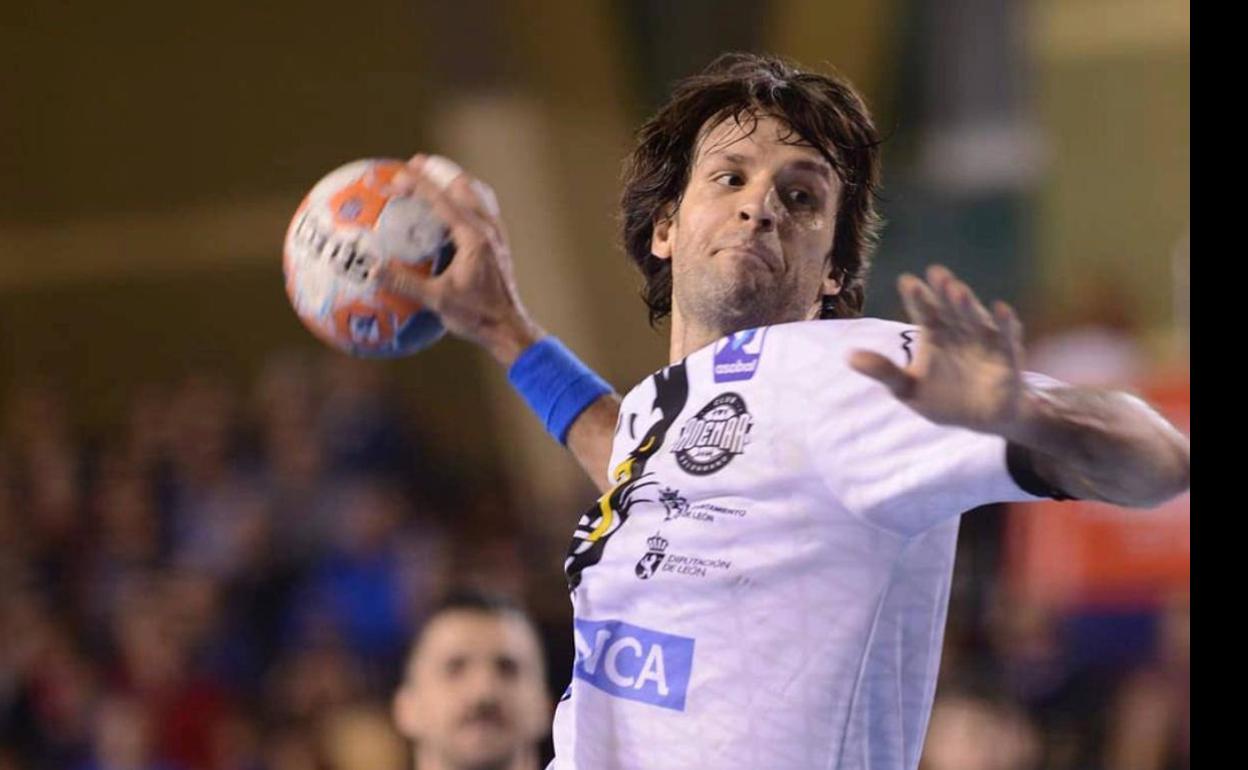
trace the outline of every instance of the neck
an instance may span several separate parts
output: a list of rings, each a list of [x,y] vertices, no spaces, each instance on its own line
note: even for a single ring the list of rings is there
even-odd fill
[[[684,358],[693,352],[711,343],[730,332],[722,332],[703,327],[686,319],[683,315],[674,309],[672,315],[669,351],[669,363],[674,363]]]
[[[819,318],[820,305],[817,301],[813,307],[807,308],[804,313],[799,312],[759,323],[743,321],[736,324],[719,325],[714,328],[687,318],[674,304],[671,316],[671,328],[669,348],[669,364],[678,362],[692,353],[727,335],[746,329],[798,321],[807,321]]]

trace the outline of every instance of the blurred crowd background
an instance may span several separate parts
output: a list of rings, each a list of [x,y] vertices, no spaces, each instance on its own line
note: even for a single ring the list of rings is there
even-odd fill
[[[1186,430],[1189,424],[1189,5],[1172,0],[617,0],[288,2],[164,5],[145,0],[99,5],[74,1],[7,6],[0,15],[0,565],[0,770],[388,770],[411,765],[387,711],[404,651],[427,606],[448,587],[471,584],[514,596],[533,612],[545,642],[552,695],[563,691],[572,665],[570,614],[560,563],[575,520],[595,496],[575,465],[545,436],[493,363],[465,344],[448,340],[407,361],[361,363],[327,351],[299,326],[283,295],[279,244],[304,191],[328,170],[354,158],[436,151],[454,158],[498,189],[525,296],[536,316],[622,391],[665,362],[666,335],[648,329],[631,270],[614,242],[614,202],[631,132],[662,99],[670,82],[731,48],[776,52],[812,67],[835,65],[864,91],[886,136],[883,210],[888,221],[868,295],[869,314],[900,319],[893,283],[900,272],[943,261],[984,295],[1014,302],[1028,326],[1029,367],[1072,382],[1125,386],[1148,397]],[[1149,513],[1083,505],[981,509],[964,517],[941,676],[923,770],[1176,770],[1190,766],[1188,496]]]

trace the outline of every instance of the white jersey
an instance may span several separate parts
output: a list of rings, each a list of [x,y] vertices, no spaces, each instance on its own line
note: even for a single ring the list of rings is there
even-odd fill
[[[623,399],[611,463],[614,488],[580,520],[565,567],[573,593],[576,657],[571,685],[558,705],[553,728],[556,757],[549,770],[788,770],[909,770],[917,767],[934,696],[960,513],[988,502],[1037,499],[1017,484],[1007,467],[1005,439],[930,423],[893,398],[886,388],[849,368],[845,359],[854,348],[874,349],[904,366],[917,343],[914,326],[872,319],[792,323],[736,333],[647,378]]]

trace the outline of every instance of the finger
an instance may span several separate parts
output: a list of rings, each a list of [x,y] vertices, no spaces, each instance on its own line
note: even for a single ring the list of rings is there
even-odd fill
[[[486,224],[476,212],[453,199],[441,185],[444,174],[436,169],[440,168],[435,164],[433,176],[425,173],[427,164],[418,155],[408,166],[407,170],[395,175],[395,183],[398,187],[412,191],[430,204],[436,214],[449,228],[453,237],[462,250],[468,250],[469,243],[485,239],[490,231]]]
[[[465,215],[483,237],[506,241],[506,234],[499,215],[500,211],[496,195],[490,186],[473,177],[452,161],[442,156],[417,154],[408,163],[409,168],[398,173],[397,178],[408,192],[416,192],[426,197],[433,196],[424,185],[417,186],[417,177],[422,175],[430,180],[451,201],[461,207],[461,211],[475,213],[475,219]],[[461,229],[458,239],[467,237]]]
[[[446,187],[445,194],[458,204],[471,211],[476,215],[481,224],[492,237],[501,238],[503,231],[496,199],[487,185],[465,173],[461,173]],[[488,202],[482,195],[490,196]]]
[[[982,335],[986,331],[997,332],[998,326],[993,317],[980,301],[973,291],[967,284],[955,280],[949,289],[949,295],[964,323],[972,330]]]
[[[447,188],[447,193],[460,204],[472,209],[483,219],[488,221],[495,220],[500,214],[497,198],[493,190],[489,185],[465,172],[460,172],[450,183]]]
[[[410,165],[429,178],[453,200],[462,206],[473,211],[484,220],[489,221],[497,218],[500,212],[495,192],[487,184],[469,174],[453,161],[442,156],[421,154],[414,157]]]
[[[442,197],[458,205],[465,211],[475,212],[480,208],[474,200],[461,200],[451,194],[450,189],[455,180],[466,173],[450,159],[435,155],[417,154],[408,161],[405,167],[395,175],[395,183],[407,192],[427,191],[430,198]],[[440,194],[435,196],[434,191]]]
[[[956,307],[950,296],[950,288],[958,282],[952,271],[942,265],[935,264],[928,267],[926,273],[927,282],[933,294],[944,308],[950,312],[956,312]]]
[[[926,272],[932,292],[937,299],[942,313],[952,333],[959,339],[965,339],[982,336],[982,330],[978,328],[972,316],[965,307],[965,295],[970,292],[969,288],[954,275],[952,271],[942,265],[931,265]]]
[[[417,169],[441,189],[446,190],[455,179],[464,173],[461,167],[449,159],[438,155],[423,156],[423,161]]]
[[[1006,347],[1010,354],[1012,365],[1016,368],[1021,368],[1023,357],[1023,328],[1021,322],[1012,307],[1003,301],[998,300],[993,303],[993,315],[1006,342]]]
[[[405,265],[393,260],[388,260],[381,265],[378,272],[377,279],[379,290],[419,302],[423,306],[436,310],[441,294],[441,283],[417,267]]]
[[[422,168],[425,162],[429,156],[423,153],[414,154],[391,178],[388,192],[392,194],[411,194],[414,190],[414,182],[413,177],[417,169]]]
[[[425,174],[440,186],[445,197],[461,208],[467,218],[472,220],[473,227],[480,236],[496,245],[507,240],[499,214],[497,199],[489,186],[465,172],[452,162],[439,156],[430,156],[423,167]],[[475,253],[462,239],[470,237],[461,229],[455,239],[467,251]]]
[[[484,220],[490,220],[497,213],[490,210],[490,202],[496,203],[489,188],[471,176],[450,159],[436,155],[426,157],[421,168],[424,174],[437,184],[450,198],[462,206],[477,213]]]
[[[883,355],[865,350],[858,350],[851,353],[848,362],[852,369],[885,385],[900,400],[909,400],[913,395],[918,382],[915,377],[899,367]]]
[[[432,166],[435,170],[433,174],[426,173],[426,166],[429,156],[417,155],[412,158],[404,168],[396,173],[392,182],[392,188],[403,194],[415,194],[430,203],[449,224],[466,220],[472,223],[471,211],[457,203],[446,194],[446,188],[449,184],[444,175],[437,172],[438,165]]]
[[[952,272],[942,266],[934,266],[932,272],[938,284],[942,303],[951,313],[950,324],[955,327],[965,340],[996,340],[1000,330],[993,317],[981,302],[968,284],[956,278]]]
[[[928,267],[926,271],[926,277],[928,282],[935,291],[943,292],[946,285],[957,280],[956,277],[951,270],[944,266],[939,264],[933,264]]]
[[[947,329],[947,324],[942,317],[939,304],[929,287],[916,277],[907,273],[898,278],[898,290],[907,313],[912,322],[937,333]]]
[[[452,161],[442,156],[433,155],[425,158],[421,167],[426,175],[439,185],[448,197],[466,209],[475,213],[490,235],[498,239],[505,239],[500,218],[500,210],[496,195],[490,186],[469,174]]]

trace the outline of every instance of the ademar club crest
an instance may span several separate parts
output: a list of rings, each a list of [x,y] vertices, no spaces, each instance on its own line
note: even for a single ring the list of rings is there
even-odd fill
[[[695,475],[706,475],[714,473],[726,466],[735,456],[743,452],[752,423],[752,419],[741,396],[736,393],[723,393],[713,399],[694,416],[686,421],[672,447],[678,465],[686,472]]]

